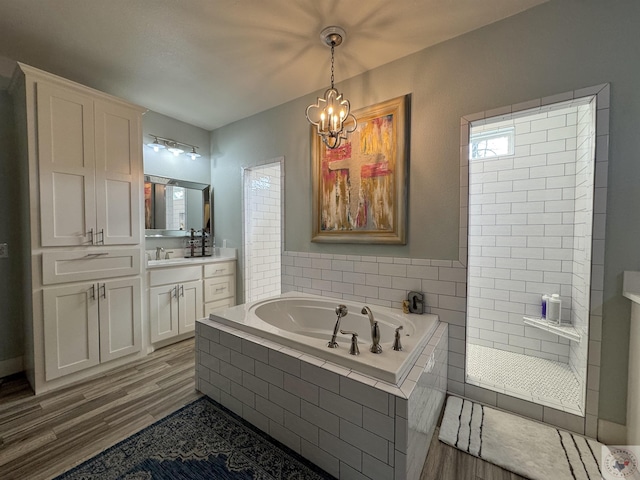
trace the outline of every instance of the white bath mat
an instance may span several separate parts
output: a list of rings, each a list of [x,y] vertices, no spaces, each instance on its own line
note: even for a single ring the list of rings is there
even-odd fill
[[[449,395],[438,438],[445,443],[522,476],[535,480],[594,480],[602,478],[600,465],[602,444],[596,441],[494,409]]]

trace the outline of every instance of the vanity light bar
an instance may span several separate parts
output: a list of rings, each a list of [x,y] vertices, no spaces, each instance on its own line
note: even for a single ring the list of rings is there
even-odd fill
[[[202,156],[196,151],[199,147],[191,144],[152,134],[149,135],[154,139],[146,145],[151,148],[156,152],[166,148],[167,150],[177,156],[185,153],[185,149],[180,147],[188,147],[191,151],[187,150],[186,155],[190,157],[193,160]]]

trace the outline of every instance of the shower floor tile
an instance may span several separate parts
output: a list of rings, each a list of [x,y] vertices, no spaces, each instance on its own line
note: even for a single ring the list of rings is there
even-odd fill
[[[495,391],[578,415],[583,415],[581,400],[580,383],[571,369],[567,364],[521,354],[473,344],[467,344],[467,383]]]

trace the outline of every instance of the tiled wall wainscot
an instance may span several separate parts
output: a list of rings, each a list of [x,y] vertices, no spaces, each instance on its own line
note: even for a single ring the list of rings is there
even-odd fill
[[[409,291],[425,292],[426,313],[438,314],[439,320],[449,324],[449,378],[448,389],[456,393],[463,391],[464,379],[466,288],[466,268],[461,261],[443,260],[415,259],[403,257],[383,257],[313,253],[285,251],[283,257],[282,292],[294,291],[337,298],[369,304],[401,309]]]
[[[447,379],[448,325],[441,322],[408,375],[399,386],[382,382],[354,371],[218,323],[211,319],[202,319],[196,325],[196,388],[337,478],[388,480],[419,479],[434,429],[444,401]]]

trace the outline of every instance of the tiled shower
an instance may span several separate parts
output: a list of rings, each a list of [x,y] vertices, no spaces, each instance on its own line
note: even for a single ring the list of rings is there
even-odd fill
[[[282,219],[282,175],[283,171],[281,161],[244,169],[244,209],[244,274],[245,279],[244,302],[250,302],[281,294],[281,265],[282,233],[283,228]]]
[[[469,170],[467,381],[483,387],[500,391],[583,415],[586,378],[594,181],[595,123],[595,101],[589,97],[503,117],[484,119],[471,123],[471,148],[490,145],[494,149],[471,152]],[[562,301],[561,317],[568,335],[560,329],[551,331],[541,321],[541,296],[545,294],[560,294]],[[505,149],[498,151],[490,138],[501,138]],[[525,317],[533,320],[525,323]]]

